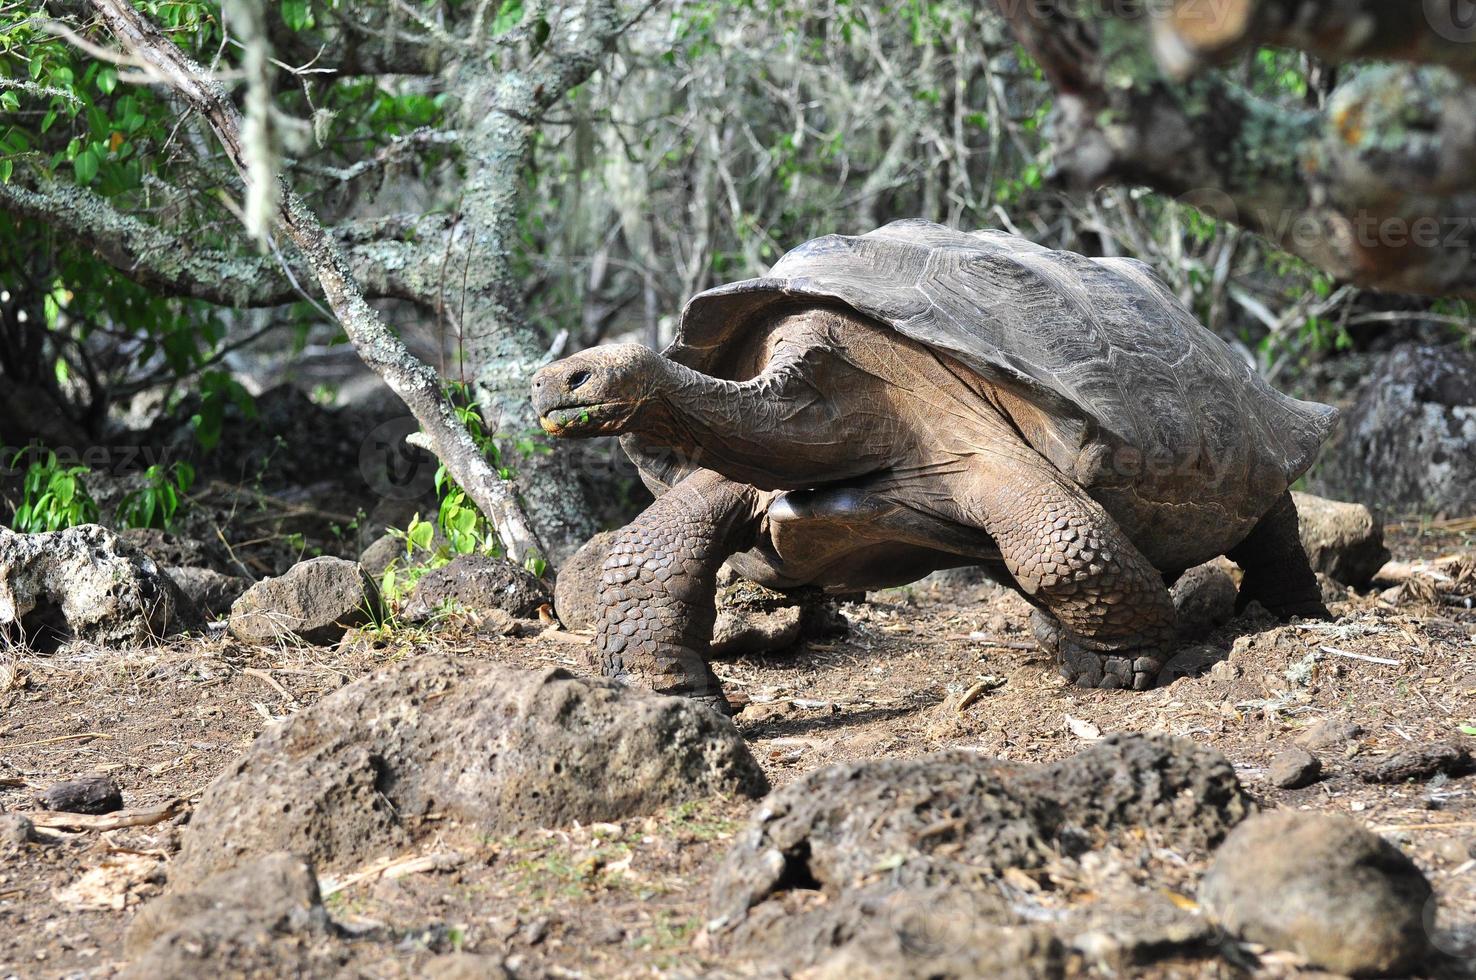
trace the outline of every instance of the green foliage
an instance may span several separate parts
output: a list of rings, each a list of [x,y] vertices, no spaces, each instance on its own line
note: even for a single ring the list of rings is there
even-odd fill
[[[189,420],[200,446],[208,451],[214,449],[219,441],[227,408],[234,404],[244,417],[249,419],[257,417],[254,401],[244,387],[224,371],[207,371],[199,377],[200,404],[197,410]]]
[[[118,505],[117,515],[120,526],[172,530],[175,519],[185,498],[195,479],[195,470],[187,463],[180,461],[166,468],[157,464],[148,467],[143,477],[144,485],[128,493]]]
[[[81,524],[95,522],[100,513],[84,482],[91,469],[82,465],[63,466],[55,453],[49,450],[43,452],[29,464],[24,477],[22,503],[15,513],[11,526],[17,531],[28,533],[55,531]],[[35,453],[28,449],[16,454],[11,461],[12,466],[17,465],[26,455]]]
[[[97,60],[46,28],[34,5],[0,4],[0,182],[43,189],[76,184],[122,215],[136,215],[181,238],[191,252],[207,249],[255,263],[260,255],[242,233],[235,211],[240,193],[236,175],[212,141],[197,141],[179,116],[179,104],[159,87],[121,81],[118,68]],[[198,382],[202,401],[192,421],[204,449],[216,445],[226,405],[246,406],[247,396],[216,367],[240,318],[231,310],[135,282],[95,256],[90,243],[59,232],[49,223],[0,214],[0,252],[18,260],[0,263],[0,304],[27,312],[19,329],[13,316],[0,318],[0,346],[28,352],[26,363],[7,362],[5,376],[13,381],[46,386],[73,421],[95,430],[110,404],[146,389]],[[343,192],[333,171],[361,160],[394,137],[443,123],[447,94],[409,83],[327,73],[301,76],[303,83],[284,86],[275,98],[287,133],[316,136],[311,145],[292,146],[293,185],[313,202],[325,191]],[[195,60],[230,70],[238,49],[225,42],[220,4],[206,0],[141,0],[137,5]],[[301,34],[304,48],[319,48],[316,32],[329,19],[361,16],[347,0],[289,0],[269,7],[279,39]],[[285,308],[273,321],[302,339],[324,326],[319,306],[303,301]],[[506,0],[497,9],[498,24],[514,27],[523,17],[522,3]],[[422,162],[431,167],[450,157],[452,145],[430,147]],[[100,43],[104,40],[93,24],[72,20],[72,28]],[[36,324],[44,324],[44,343],[29,342]]]

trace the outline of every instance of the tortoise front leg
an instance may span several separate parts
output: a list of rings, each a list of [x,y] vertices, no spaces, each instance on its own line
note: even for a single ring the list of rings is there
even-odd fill
[[[998,544],[1005,566],[1026,598],[1038,609],[1034,624],[1037,641],[1055,657],[1064,676],[1080,686],[1144,689],[1152,685],[1175,641],[1175,611],[1160,573],[1131,543],[1108,513],[1079,487],[1067,481],[1027,446],[1019,450],[978,456],[980,467],[955,484],[955,499],[967,504]]]
[[[600,668],[605,675],[664,693],[693,697],[728,715],[732,712],[706,659],[715,617],[715,586],[717,570],[729,555],[752,546],[758,523],[759,492],[751,486],[735,483],[711,471],[699,470],[670,489],[617,534],[603,567],[598,597],[600,608],[596,643]]]

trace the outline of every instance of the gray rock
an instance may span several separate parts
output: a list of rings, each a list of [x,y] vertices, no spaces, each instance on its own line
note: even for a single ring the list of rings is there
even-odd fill
[[[1354,976],[1407,975],[1428,953],[1429,937],[1423,922],[1433,891],[1421,871],[1393,845],[1347,818],[1295,811],[1278,811],[1257,816],[1232,832],[1218,852],[1198,894],[1206,911],[1231,933],[1274,949],[1294,951],[1322,969]]]
[[[1303,749],[1294,747],[1279,752],[1272,760],[1268,768],[1267,779],[1272,785],[1285,789],[1297,789],[1310,785],[1317,780],[1321,772],[1321,763],[1315,756]]]
[[[540,607],[550,603],[552,598],[546,586],[533,574],[505,559],[479,555],[462,555],[443,566],[427,572],[419,580],[401,612],[402,617],[411,622],[423,622],[445,608],[475,611],[501,610],[520,618],[535,618]]]
[[[1217,563],[1211,562],[1189,569],[1182,574],[1170,589],[1175,607],[1180,642],[1191,641],[1202,637],[1233,618],[1238,591],[1234,581],[1226,570]]]
[[[132,961],[123,976],[145,980],[182,980],[215,974],[228,964],[230,976],[332,976],[331,925],[322,903],[314,869],[300,858],[284,853],[271,853],[206,880],[191,890],[167,894],[145,905],[134,918],[125,935],[124,953]]]
[[[581,630],[594,628],[600,614],[597,598],[603,563],[613,542],[615,531],[603,531],[591,538],[560,566],[554,587],[554,609],[561,623],[569,630]]]
[[[971,980],[982,977],[1004,980],[1051,980],[1065,976],[1066,951],[1062,942],[1046,926],[999,923],[996,909],[982,910],[972,896],[940,888],[915,891],[895,891],[867,903],[866,917],[855,930],[855,936],[824,957],[805,975],[820,980],[891,980],[896,977],[917,980]]]
[[[277,849],[307,856],[324,869],[337,870],[404,849],[424,831],[447,832],[458,823],[470,834],[497,836],[531,827],[618,820],[716,793],[758,795],[767,788],[764,776],[731,722],[693,701],[639,691],[602,679],[577,678],[561,670],[524,671],[471,660],[426,655],[382,670],[333,693],[267,731],[205,790],[170,876],[190,881]],[[433,812],[444,819],[425,827],[422,820]]]
[[[87,814],[106,814],[123,808],[122,790],[110,775],[91,775],[54,784],[38,795],[37,800],[44,808],[56,811]]]
[[[280,577],[264,579],[248,588],[231,607],[229,630],[234,637],[247,643],[268,644],[294,639],[313,644],[330,645],[340,640],[348,629],[368,623],[379,614],[378,588],[368,578],[357,563],[326,556],[299,562]]]
[[[371,542],[359,555],[359,562],[366,575],[376,582],[381,581],[385,572],[391,564],[398,561],[401,568],[405,565],[407,557],[405,541],[401,538],[388,533]]]
[[[1337,582],[1356,588],[1367,588],[1373,576],[1391,556],[1383,541],[1383,525],[1365,505],[1332,500],[1294,491],[1292,495],[1298,513],[1300,538],[1313,568]]]
[[[512,980],[518,975],[508,968],[501,957],[485,954],[457,952],[437,956],[426,963],[421,975],[426,980]]]
[[[1326,717],[1316,722],[1294,740],[1298,744],[1310,750],[1341,750],[1350,742],[1359,739],[1364,733],[1363,727],[1340,714]]]
[[[174,632],[200,626],[198,612],[153,559],[139,553],[103,526],[92,524],[39,534],[18,534],[0,527],[0,634],[44,652],[76,639],[117,647],[141,646]]]
[[[799,958],[813,959],[837,936],[858,934],[877,896],[856,887],[884,869],[887,887],[913,893],[939,887],[969,898],[973,917],[1004,926],[1013,919],[1000,905],[995,880],[1006,868],[1031,869],[1113,842],[1158,840],[1184,854],[1204,853],[1253,809],[1228,762],[1217,753],[1184,739],[1113,735],[1058,763],[1032,766],[1006,763],[958,750],[912,759],[889,759],[830,766],[807,775],[770,795],[754,812],[715,876],[710,905],[716,928],[733,933],[732,942],[758,950],[793,949]],[[785,895],[795,888],[819,889],[832,897],[820,920],[785,912]]]
[[[1435,846],[1435,851],[1442,859],[1457,865],[1462,864],[1476,856],[1476,839],[1456,837],[1450,837],[1439,841]]]
[[[1387,512],[1466,514],[1476,508],[1476,355],[1457,347],[1410,346],[1400,347],[1379,362],[1376,370],[1367,378],[1353,407],[1345,414],[1337,442],[1323,456],[1325,462],[1314,472],[1314,489],[1335,498],[1360,500]]]
[[[1448,740],[1413,747],[1379,760],[1361,773],[1361,779],[1371,783],[1398,783],[1413,780],[1426,780],[1438,775],[1459,776],[1472,772],[1476,767],[1469,744],[1462,740]]]
[[[798,643],[803,637],[803,611],[797,604],[770,610],[758,610],[720,609],[715,620],[710,650],[714,656],[730,658],[767,653],[786,649]]]
[[[0,813],[0,847],[9,847],[19,846],[36,841],[37,837],[34,826],[31,820],[22,814],[16,813]]]
[[[1140,975],[1140,967],[1179,956],[1192,959],[1217,946],[1223,937],[1202,915],[1194,914],[1172,900],[1163,889],[1126,890],[1120,887],[1112,887],[1099,895],[1095,901],[1070,909],[1059,931],[1069,947],[1097,969],[1089,975]]]
[[[243,577],[224,574],[208,567],[187,566],[166,568],[167,573],[199,610],[213,618],[228,614],[233,603],[244,593],[251,583]]]

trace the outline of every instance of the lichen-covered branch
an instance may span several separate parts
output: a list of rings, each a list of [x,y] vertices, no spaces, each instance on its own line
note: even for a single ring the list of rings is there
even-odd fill
[[[1158,70],[1145,24],[1104,15],[1073,15],[1060,7],[999,0],[1000,10],[1059,93],[1051,133],[1055,179],[1082,189],[1113,183],[1139,184],[1182,198],[1217,217],[1250,227],[1338,279],[1368,288],[1435,295],[1476,296],[1476,173],[1468,164],[1476,155],[1476,88],[1444,68],[1377,64],[1353,73],[1333,92],[1324,110],[1280,104],[1256,97],[1218,73],[1204,73],[1176,83]]]
[[[238,308],[279,306],[303,298],[300,289],[318,293],[311,270],[297,256],[238,254],[204,246],[116,208],[102,196],[71,182],[47,180],[21,169],[10,183],[0,184],[0,211],[47,225],[93,250],[101,259],[136,282],[171,294]],[[434,292],[440,261],[432,262],[428,250],[412,242],[444,234],[449,220],[444,215],[417,216],[408,228],[394,229],[348,225],[336,230],[346,240],[348,262],[367,297],[418,300]]]
[[[405,401],[431,443],[433,451],[492,523],[510,558],[521,561],[543,550],[512,489],[488,463],[453,410],[433,369],[414,357],[364,297],[342,248],[300,198],[284,186],[276,223],[298,249],[361,358]],[[224,90],[126,0],[92,0],[92,6],[121,44],[207,121],[243,180],[249,181],[240,115]]]
[[[525,175],[535,127],[547,110],[595,72],[620,29],[612,0],[586,0],[561,13],[544,47],[525,68],[496,71],[480,52],[469,55],[447,67],[448,90],[458,93],[462,157],[467,177],[462,189],[461,226],[448,263],[456,272],[445,302],[460,312],[466,358],[477,375],[478,400],[484,414],[510,443],[539,430],[527,395],[530,377],[547,356],[543,335],[524,321],[519,282],[513,264],[526,188]],[[517,464],[519,486],[530,515],[559,559],[595,532],[594,512],[565,453],[523,457]]]

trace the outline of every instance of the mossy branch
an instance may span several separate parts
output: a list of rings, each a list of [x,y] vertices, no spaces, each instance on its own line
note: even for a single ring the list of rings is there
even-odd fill
[[[430,440],[436,454],[493,525],[509,557],[519,562],[544,552],[510,485],[499,477],[460,422],[434,370],[414,356],[367,301],[342,248],[315,215],[283,181],[275,224],[296,246],[358,354],[406,404]],[[210,125],[248,189],[252,176],[243,144],[241,116],[224,89],[126,0],[92,0],[93,8],[126,50],[145,65],[152,76],[178,93]]]
[[[1476,175],[1467,162],[1476,157],[1476,87],[1444,67],[1376,64],[1351,73],[1320,108],[1286,104],[1254,95],[1219,73],[1207,72],[1178,81],[1155,59],[1152,32],[1165,30],[1161,21],[1125,20],[1103,13],[1071,13],[1067,6],[998,0],[999,8],[1059,94],[1051,133],[1054,180],[1084,190],[1111,183],[1140,184],[1186,200],[1212,216],[1248,227],[1344,282],[1385,291],[1476,297]],[[1213,21],[1226,36],[1249,36],[1260,15],[1247,10],[1249,21]],[[1240,0],[1216,0],[1223,18]]]

